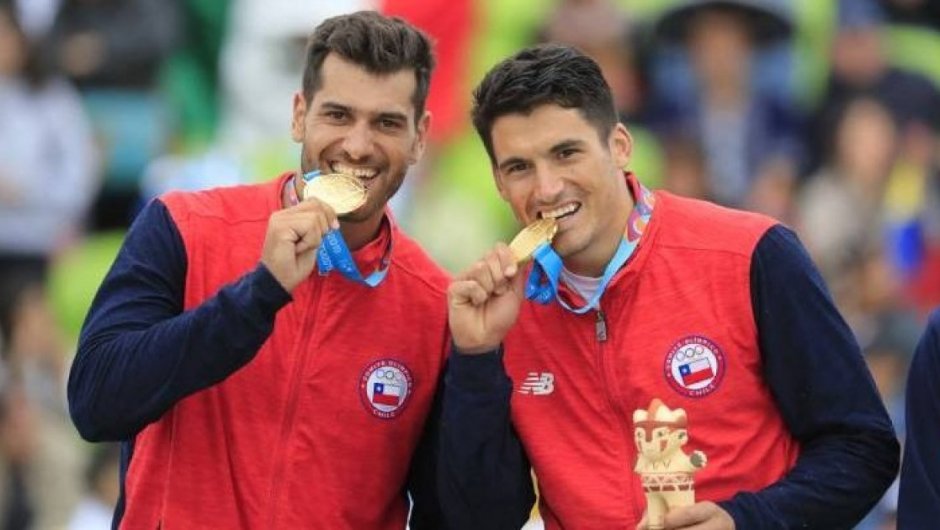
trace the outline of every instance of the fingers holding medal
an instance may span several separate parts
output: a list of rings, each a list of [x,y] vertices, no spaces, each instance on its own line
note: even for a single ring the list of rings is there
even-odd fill
[[[540,219],[522,230],[508,246],[502,243],[498,244],[480,260],[455,279],[448,292],[449,306],[449,320],[452,338],[458,349],[464,353],[483,353],[497,347],[514,323],[524,298],[524,275],[520,273],[520,265],[532,258],[533,253],[541,246],[550,242],[557,230],[557,222],[553,219]]]
[[[459,277],[473,282],[478,285],[479,289],[474,289],[473,302],[477,305],[483,304],[492,295],[503,295],[511,286],[512,278],[516,275],[518,268],[513,252],[504,243],[498,243],[494,248]]]
[[[490,295],[501,296],[512,287],[512,282],[522,264],[531,259],[536,250],[542,246],[550,243],[558,229],[557,220],[550,218],[542,218],[523,228],[513,239],[508,246],[502,243],[497,244],[489,253],[459,277],[477,283],[480,289],[473,289],[472,301],[478,305],[486,302]]]

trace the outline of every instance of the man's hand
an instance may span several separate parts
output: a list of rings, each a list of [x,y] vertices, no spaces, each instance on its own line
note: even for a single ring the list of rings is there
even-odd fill
[[[335,213],[327,204],[315,199],[309,199],[289,208],[275,212],[269,219],[261,261],[282,286],[291,293],[312,271],[316,264],[316,253],[325,234],[332,229],[339,229],[339,223]]]
[[[514,260],[512,253],[505,244],[499,243],[496,247],[453,281],[448,290],[449,320],[451,334],[455,345],[462,353],[481,353],[495,349],[515,322],[524,297],[524,278]]]
[[[673,508],[666,514],[664,530],[735,530],[735,523],[729,514],[713,502],[706,501],[697,503],[691,506]],[[649,530],[647,514],[637,526],[637,530]]]

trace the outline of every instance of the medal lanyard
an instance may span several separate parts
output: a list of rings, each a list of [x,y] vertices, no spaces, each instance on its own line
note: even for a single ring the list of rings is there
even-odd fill
[[[382,257],[379,268],[366,277],[361,274],[341,233],[338,229],[332,229],[323,236],[322,242],[317,252],[317,267],[321,276],[325,276],[335,269],[339,271],[343,276],[355,282],[371,287],[375,287],[383,281],[388,273],[392,243],[391,237]],[[292,179],[288,184],[290,189],[290,204],[297,204],[299,200]],[[316,170],[307,173],[302,176],[305,183],[309,182],[320,175],[320,171]]]
[[[544,243],[533,252],[534,263],[526,283],[525,292],[526,298],[544,305],[555,299],[567,310],[577,314],[583,314],[598,307],[599,302],[608,285],[616,273],[632,256],[651,217],[654,201],[652,193],[639,184],[639,197],[629,217],[626,232],[622,238],[614,255],[606,267],[597,290],[584,306],[572,307],[560,296],[558,290],[559,280],[563,265],[561,258],[548,243]]]

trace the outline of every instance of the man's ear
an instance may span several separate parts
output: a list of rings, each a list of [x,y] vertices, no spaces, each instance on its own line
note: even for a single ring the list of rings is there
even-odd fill
[[[293,107],[292,116],[291,135],[294,142],[302,143],[304,137],[305,127],[305,119],[307,112],[307,103],[304,95],[300,92],[295,92],[293,99]]]
[[[633,141],[632,136],[626,127],[621,123],[617,123],[611,132],[608,142],[612,157],[618,168],[622,169],[626,167],[632,157]]]
[[[416,124],[416,138],[412,146],[408,161],[409,165],[417,163],[421,158],[426,148],[428,134],[432,119],[432,114],[426,110]]]

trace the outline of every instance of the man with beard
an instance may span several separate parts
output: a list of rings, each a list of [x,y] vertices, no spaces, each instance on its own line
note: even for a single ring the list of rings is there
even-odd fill
[[[430,118],[424,108],[433,62],[429,40],[409,24],[370,11],[326,19],[310,36],[301,91],[294,95],[292,137],[303,146],[300,169],[263,184],[166,195],[151,202],[136,220],[87,317],[68,386],[71,415],[84,439],[122,441],[122,494],[114,522],[118,528],[403,528],[409,516],[408,491],[413,501],[411,528],[438,527],[429,458],[419,449],[445,354],[445,275],[395,224],[385,206],[424,149]],[[365,203],[344,217],[319,199],[300,200],[308,183],[328,172],[348,174],[365,189]]]

